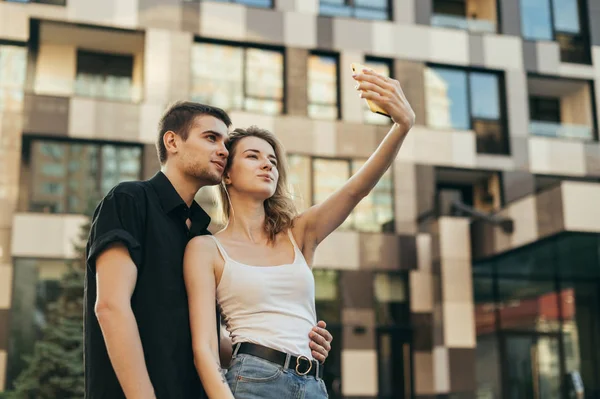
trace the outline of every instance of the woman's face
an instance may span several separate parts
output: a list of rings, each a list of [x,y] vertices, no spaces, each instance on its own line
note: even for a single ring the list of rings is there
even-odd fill
[[[277,167],[277,160],[273,147],[266,141],[257,137],[249,136],[240,140],[237,144],[230,160],[230,168],[225,178],[225,182],[229,190],[233,190],[239,193],[243,193],[248,194],[258,199],[265,200],[273,196],[276,190],[279,178],[279,173]]]

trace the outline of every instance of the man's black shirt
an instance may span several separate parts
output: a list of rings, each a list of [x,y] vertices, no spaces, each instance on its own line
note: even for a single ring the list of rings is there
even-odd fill
[[[94,309],[97,295],[95,265],[96,258],[110,243],[121,242],[128,248],[130,255],[138,270],[137,282],[131,299],[131,305],[138,327],[147,368],[157,399],[198,399],[204,396],[193,358],[187,299],[183,275],[183,254],[189,239],[198,235],[208,234],[209,217],[195,201],[189,209],[163,172],[158,172],[153,178],[147,181],[121,183],[110,191],[95,210],[87,247],[87,260],[84,307],[85,399],[114,399],[125,398],[110,361],[103,336]],[[186,227],[186,218],[191,218],[191,230]]]

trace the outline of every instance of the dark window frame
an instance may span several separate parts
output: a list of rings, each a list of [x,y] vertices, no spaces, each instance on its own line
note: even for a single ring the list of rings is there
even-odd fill
[[[465,72],[466,76],[466,91],[465,96],[467,100],[467,105],[469,124],[469,129],[474,131],[476,135],[476,149],[478,154],[506,155],[511,155],[511,147],[509,137],[509,131],[508,110],[505,72],[500,70],[489,69],[473,67],[464,67],[453,65],[434,63],[426,63],[424,68],[435,69],[442,69]],[[499,99],[498,97],[500,117],[499,119],[475,118],[472,113],[471,85],[471,81],[470,77],[471,73],[479,73],[493,75],[497,78]],[[501,150],[496,152],[481,152],[479,147],[484,145],[480,143],[480,136],[474,128],[475,121],[490,122],[495,122],[499,123],[502,136]],[[460,130],[451,126],[447,130]],[[427,89],[425,92],[425,98],[427,98]]]
[[[22,145],[20,169],[25,165],[31,166],[33,146],[35,142],[51,142],[59,144],[76,145],[92,145],[97,147],[100,155],[103,147],[110,146],[120,148],[140,148],[138,180],[142,178],[144,172],[145,158],[145,153],[143,144],[136,142],[116,141],[93,139],[86,139],[66,137],[58,137],[43,135],[27,134],[22,136]],[[31,194],[34,190],[34,183],[29,174],[26,184],[28,197],[27,199],[19,198],[19,204],[26,204],[25,212],[36,213],[43,213],[38,211],[32,210],[31,203],[32,201]],[[94,183],[98,193],[101,193],[102,177],[102,156],[100,156],[99,163],[99,172]],[[75,214],[82,214],[82,212],[74,211],[67,209],[62,212],[50,212],[50,214],[64,215]],[[67,196],[65,193],[63,201],[66,201]]]
[[[551,40],[559,44],[560,56],[560,61],[564,63],[569,63],[585,65],[592,65],[592,59],[591,48],[590,29],[587,17],[587,0],[575,0],[577,3],[577,11],[580,27],[580,34],[574,34],[567,32],[562,32],[556,29],[554,17],[554,4],[555,0],[545,0],[549,6],[550,26],[552,34]],[[561,45],[560,38],[563,38],[575,40],[580,42],[582,52],[581,56],[582,58],[578,61],[563,60],[566,52]],[[536,42],[541,39],[525,38],[521,32],[522,39],[525,41]],[[520,24],[523,25],[523,20],[521,16]],[[520,2],[518,7],[521,7]]]
[[[67,6],[67,0],[36,0],[5,0],[3,1],[9,2],[25,4],[32,3],[43,4],[63,7]]]
[[[199,44],[208,44],[220,46],[226,46],[239,48],[243,50],[242,73],[242,94],[244,99],[251,99],[275,101],[281,101],[281,113],[275,115],[287,115],[287,96],[288,92],[287,71],[287,58],[285,47],[281,46],[250,42],[245,42],[199,37],[195,37],[192,46]],[[282,96],[280,100],[275,98],[264,98],[247,95],[247,80],[246,76],[247,72],[247,49],[254,49],[270,51],[280,53],[282,57]],[[233,109],[228,111],[243,111],[247,112],[243,103],[241,109]]]

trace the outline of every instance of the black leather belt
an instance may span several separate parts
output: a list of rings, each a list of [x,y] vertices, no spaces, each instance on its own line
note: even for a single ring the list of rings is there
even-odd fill
[[[238,344],[239,348],[237,351],[238,354],[248,354],[266,360],[284,367],[287,355],[286,353],[260,345],[252,343],[243,342]],[[288,368],[294,370],[297,374],[302,376],[305,375],[317,377],[322,379],[324,366],[315,360],[311,360],[305,356],[296,356],[290,355],[290,359]]]

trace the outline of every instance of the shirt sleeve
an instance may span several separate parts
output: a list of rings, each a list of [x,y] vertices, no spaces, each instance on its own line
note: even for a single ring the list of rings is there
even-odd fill
[[[89,238],[87,260],[88,265],[94,273],[95,271],[95,262],[98,256],[110,245],[117,242],[124,244],[127,248],[131,258],[138,269],[141,269],[142,261],[143,226],[144,222],[139,202],[132,195],[113,191],[106,196],[100,203],[97,208],[93,218]]]

